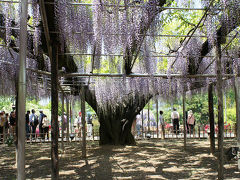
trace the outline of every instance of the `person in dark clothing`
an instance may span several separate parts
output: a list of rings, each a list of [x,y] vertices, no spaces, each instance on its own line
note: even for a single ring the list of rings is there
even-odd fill
[[[36,114],[35,115],[35,111],[36,110],[32,109],[32,114],[31,114],[29,119],[32,130],[32,138],[35,139],[36,137],[36,130],[38,123],[38,118]]]
[[[11,133],[14,137],[16,130],[16,115],[14,111],[12,111],[10,115],[10,121]]]
[[[175,134],[179,134],[179,118],[180,118],[179,114],[174,107],[172,114],[171,112],[171,116],[173,127],[173,131]]]
[[[88,137],[92,136],[93,125],[92,121],[92,117],[90,113],[88,113],[87,116],[87,133]]]
[[[27,111],[27,113],[25,117],[26,121],[26,137],[28,141],[30,137],[30,118],[29,120],[30,111]]]
[[[39,119],[39,128],[40,138],[43,139],[44,139],[44,133],[43,122],[43,118],[47,115],[43,114],[43,111],[41,110],[39,111],[40,113],[38,121]]]
[[[189,132],[189,127],[187,125],[188,113],[186,110],[185,114],[186,116],[185,120],[186,130],[188,134]]]
[[[9,124],[9,115],[10,114],[6,113],[6,117],[5,128],[5,133],[8,134]]]
[[[4,133],[3,134],[4,129],[4,125],[5,121],[4,113],[2,112],[0,112],[0,141],[3,141],[3,135]]]

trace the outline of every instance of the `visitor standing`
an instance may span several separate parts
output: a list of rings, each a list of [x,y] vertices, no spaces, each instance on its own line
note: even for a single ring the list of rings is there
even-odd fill
[[[28,141],[30,138],[30,128],[31,130],[30,125],[30,120],[29,119],[30,111],[27,111],[26,116],[25,114],[26,124],[26,137]]]
[[[10,131],[12,136],[13,136],[17,135],[15,134],[16,130],[16,115],[15,111],[12,111],[10,114],[10,119],[9,117],[10,121]]]
[[[76,130],[78,127],[78,118],[79,117],[75,116],[74,123],[73,122],[74,128],[75,133],[76,131]]]
[[[78,134],[80,138],[82,135],[82,114],[83,113],[79,112],[78,123],[77,125],[78,129]]]
[[[2,112],[0,112],[0,141],[3,141],[3,136],[4,130],[5,120],[4,113]]]
[[[9,115],[10,114],[6,113],[5,118],[5,134],[8,134],[9,126]]]
[[[163,116],[163,111],[161,111],[159,112],[160,116],[159,114],[159,120],[161,132],[161,135],[162,139],[165,139],[165,124]]]
[[[93,124],[92,123],[92,117],[90,113],[87,113],[87,133],[88,137],[91,137],[92,135]]]
[[[180,118],[179,114],[176,109],[177,108],[173,108],[173,112],[171,113],[171,117],[173,125],[173,131],[175,134],[179,134],[179,118]]]
[[[44,113],[42,121],[43,134],[43,137],[41,138],[45,139],[46,134],[47,136],[47,140],[49,140],[49,130],[50,122],[46,115]]]
[[[38,125],[39,121],[38,123],[38,118],[36,114],[35,115],[35,111],[36,110],[32,109],[32,114],[30,116],[30,120],[29,118],[30,122],[30,123],[32,131],[32,139],[35,139],[36,137],[36,129]]]
[[[194,115],[191,109],[190,111],[189,109],[188,113],[187,124],[190,134],[190,136],[193,132],[194,127],[195,123],[195,120]]]
[[[137,136],[140,137],[141,135],[142,123],[142,119],[140,114],[139,113],[136,117],[136,124]]]
[[[40,138],[43,139],[44,137],[43,124],[43,118],[46,116],[43,114],[43,110],[40,110],[39,112],[40,114],[38,119],[39,121],[39,128]]]

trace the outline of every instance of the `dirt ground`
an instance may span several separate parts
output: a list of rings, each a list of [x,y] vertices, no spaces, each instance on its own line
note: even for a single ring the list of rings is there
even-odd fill
[[[106,180],[113,179],[198,179],[217,179],[217,158],[209,153],[209,144],[208,140],[188,140],[187,150],[183,151],[183,140],[178,139],[170,140],[158,140],[144,140],[138,141],[136,146],[98,146],[97,142],[88,142],[87,153],[87,159],[81,159],[81,146],[79,142],[70,143],[69,145],[65,144],[65,153],[60,152],[60,179],[83,179],[81,180],[92,179]],[[51,171],[50,148],[50,143],[44,143],[40,144],[26,144],[26,169],[27,179],[50,179]],[[15,154],[15,150],[14,146],[8,147],[5,145],[0,145],[0,180],[16,179]],[[237,171],[237,160],[232,160],[225,163],[225,179],[240,179],[240,172]],[[235,144],[234,140],[225,140],[225,149]]]

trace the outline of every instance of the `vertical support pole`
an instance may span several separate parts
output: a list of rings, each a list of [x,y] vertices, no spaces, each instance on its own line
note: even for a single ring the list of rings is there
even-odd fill
[[[72,120],[73,120],[72,116],[73,114],[72,109],[73,101],[70,100],[70,123],[71,127],[70,125],[71,133],[72,135],[73,131],[73,124]]]
[[[148,103],[148,133],[150,133],[150,116],[149,118],[150,114],[150,100]]]
[[[52,51],[50,47],[51,52],[49,52],[51,61],[51,135],[52,139],[51,144],[51,154],[52,170],[52,174],[51,178],[54,180],[59,179],[59,165],[58,146],[59,129],[58,122],[58,48],[57,44],[54,44],[52,47]]]
[[[158,112],[159,114],[158,109],[158,98],[156,98],[156,115],[157,129],[157,140],[159,137],[159,119]]]
[[[18,134],[17,155],[17,179],[20,180],[24,180],[25,178],[25,133],[26,135],[25,128],[25,119],[26,99],[26,64],[27,44],[27,23],[28,5],[28,1],[26,0],[22,0],[21,3],[20,25],[20,40],[19,69],[18,93],[18,116],[17,114],[18,120]]]
[[[145,109],[143,109],[141,114],[142,116],[142,140],[144,137],[144,117],[143,110]]]
[[[224,89],[224,109],[225,113],[224,111],[224,117],[225,123],[227,126],[227,98],[226,89]]]
[[[213,96],[213,84],[210,84],[208,88],[208,101],[209,111],[209,115],[210,131],[210,150],[212,154],[215,152],[215,134],[214,119],[214,111]]]
[[[69,142],[69,116],[70,118],[69,113],[69,99],[67,95],[66,97],[66,101],[67,115],[67,142]]]
[[[237,138],[237,145],[239,148],[240,150],[240,109],[239,111],[240,106],[239,95],[240,92],[239,87],[237,74],[238,72],[237,73],[237,68],[235,68],[235,75],[236,73],[234,80],[234,90],[235,94],[236,110],[236,117],[237,135],[235,130],[235,134]],[[238,169],[240,172],[240,153],[238,150]]]
[[[223,130],[224,126],[223,111],[223,103],[222,80],[222,74],[221,55],[221,46],[219,42],[217,42],[216,47],[216,56],[217,74],[217,86],[218,104],[218,149],[219,153],[218,158],[218,179],[220,180],[224,179],[224,170],[223,163],[224,165],[223,152]]]
[[[183,91],[183,96],[182,100],[183,106],[183,120],[184,134],[184,150],[186,150],[186,139],[187,141],[186,132],[186,113],[185,115],[186,109],[186,103],[185,105],[186,99],[186,91],[184,86]]]
[[[199,124],[198,129],[198,137],[200,140],[201,136],[201,129]]]
[[[82,130],[83,134],[82,145],[82,157],[85,158],[86,158],[86,127],[85,112],[85,91],[84,87],[81,87],[81,104],[82,120]]]
[[[62,111],[61,124],[62,124],[61,127],[61,140],[62,152],[64,152],[64,92],[62,92]]]

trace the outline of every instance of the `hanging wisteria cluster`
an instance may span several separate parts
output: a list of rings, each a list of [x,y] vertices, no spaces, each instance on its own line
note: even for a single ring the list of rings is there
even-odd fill
[[[83,55],[76,59],[79,66],[79,72],[91,72],[92,70],[88,65],[98,69],[103,65],[103,61],[109,61],[109,71],[114,72],[114,65],[118,63],[118,71],[115,72],[121,72],[122,62],[122,57],[118,58],[113,56],[105,57],[101,57],[102,54],[124,54],[126,49],[130,50],[129,54],[134,59],[137,52],[139,56],[133,68],[134,72],[151,74],[158,73],[157,68],[157,59],[152,57],[152,52],[156,50],[156,38],[153,36],[155,25],[161,26],[161,19],[156,16],[153,21],[151,18],[159,11],[156,7],[156,1],[149,1],[149,4],[139,0],[137,5],[132,1],[128,0],[122,1],[108,0],[92,0],[92,7],[86,6],[76,6],[70,5],[70,1],[61,0],[57,2],[56,11],[57,21],[64,42],[63,47],[69,49],[73,52],[90,53],[94,55],[91,60],[93,64],[87,63]],[[143,96],[160,94],[167,98],[173,98],[183,90],[182,84],[185,84],[184,89],[189,90],[194,88],[201,87],[215,81],[215,78],[191,79],[186,78],[179,80],[171,78],[171,74],[181,74],[186,76],[190,74],[215,73],[215,63],[211,64],[213,57],[201,57],[201,46],[206,39],[196,38],[192,38],[183,44],[177,53],[177,59],[168,59],[168,79],[156,78],[131,78],[113,79],[109,80],[99,78],[93,81],[97,84],[91,88],[95,89],[98,104],[102,107],[107,104],[111,105],[120,103],[132,96],[136,95]],[[216,15],[219,11],[221,5],[215,4],[210,9],[204,21],[204,29],[195,31],[198,35],[207,35],[209,48],[214,47],[216,42],[217,24],[222,19],[217,19]],[[177,1],[177,4],[182,7],[187,6],[194,7],[194,3],[189,4],[185,1]],[[205,0],[202,6],[209,7],[211,1]],[[210,51],[207,56],[214,56],[214,52]],[[237,5],[237,1],[232,0],[231,2]],[[81,17],[75,12],[82,12]],[[146,36],[140,33],[146,33],[151,36]],[[230,61],[224,60],[224,65]],[[153,10],[149,15],[149,9]],[[142,31],[146,27],[148,31]],[[82,43],[78,46],[73,44]],[[174,66],[171,64],[175,61]],[[229,1],[225,7],[227,8]],[[142,84],[144,86],[138,87]]]
[[[57,19],[57,25],[59,29],[62,42],[62,48],[66,48],[75,53],[92,53],[92,63],[85,64],[77,62],[80,67],[93,66],[93,68],[100,69],[102,61],[109,61],[111,66],[110,69],[115,68],[114,65],[117,58],[109,57],[101,58],[101,54],[121,54],[125,53],[126,48],[135,48],[138,53],[144,38],[145,29],[153,29],[155,24],[151,24],[152,16],[156,17],[156,11],[158,10],[156,1],[149,2],[145,7],[143,1],[141,3],[142,6],[137,6],[140,4],[136,4],[129,0],[122,1],[108,0],[92,0],[92,6],[75,6],[69,3],[76,1],[59,0],[54,3],[56,3],[55,10]],[[75,61],[85,61],[86,57],[78,56]],[[147,48],[141,50],[142,54]],[[149,60],[148,64],[151,64],[151,60]],[[146,55],[149,51],[147,49]],[[82,73],[84,71],[79,69]],[[131,54],[132,56],[136,54]],[[131,5],[131,8],[128,6]]]
[[[0,84],[1,88],[0,95],[5,95],[7,96],[15,94],[15,87],[16,71],[16,67],[17,63],[16,56],[12,56],[10,55],[8,50],[5,48],[0,47]]]
[[[9,96],[16,95],[16,90],[18,77],[17,76],[19,65],[18,59],[19,57],[19,33],[20,15],[19,17],[20,8],[19,4],[9,3],[0,3],[0,10],[1,20],[0,24],[5,27],[0,30],[0,38],[4,41],[1,41],[0,52],[0,96]],[[29,21],[31,17],[33,20],[28,22],[28,26],[32,31],[28,31],[28,50],[26,64],[27,68],[32,69],[37,69],[37,63],[36,59],[35,59],[39,52],[41,43],[41,31],[40,22],[41,22],[39,5],[37,0],[33,0],[31,6],[29,6]],[[27,96],[32,97],[38,98],[46,96],[49,96],[49,90],[46,85],[46,77],[42,77],[44,81],[40,82],[39,79],[39,75],[36,73],[28,70],[26,75],[27,79]],[[46,68],[46,70],[50,70],[50,63],[49,58],[45,57],[44,63]]]
[[[126,59],[130,59],[131,70],[135,73],[151,74],[160,73],[157,68],[159,59],[152,57],[153,52],[158,52],[160,39],[156,39],[156,28],[160,34],[162,22],[161,16],[156,15],[162,10],[159,6],[160,1],[152,0],[147,1],[117,0],[92,0],[92,6],[84,5],[75,6],[70,3],[75,2],[80,2],[75,0],[54,0],[55,8],[56,26],[59,32],[62,53],[66,52],[84,54],[93,54],[90,56],[84,56],[80,55],[74,56],[74,60],[78,67],[78,73],[88,73],[97,68],[101,73],[101,68],[109,65],[108,72],[113,73],[124,73],[122,70]],[[114,107],[137,96],[144,97],[146,101],[149,96],[159,95],[167,99],[174,98],[182,93],[183,89],[190,90],[197,87],[201,87],[211,82],[215,81],[215,78],[193,79],[184,78],[180,79],[172,78],[170,74],[182,74],[183,76],[206,73],[212,74],[215,73],[215,63],[212,57],[201,57],[201,46],[206,39],[196,38],[191,38],[190,41],[185,41],[177,53],[177,60],[168,58],[167,78],[157,78],[153,77],[145,78],[115,78],[109,79],[97,78],[90,81],[95,83],[89,87],[95,91],[97,102],[100,107],[104,109],[108,105]],[[221,0],[221,4],[215,4],[210,9],[204,21],[204,27],[194,33],[201,35],[207,35],[208,41],[208,45],[211,50],[216,44],[217,36],[217,32],[220,25],[227,28],[222,31],[226,34],[235,29],[240,17],[240,4],[239,0]],[[0,48],[0,77],[1,95],[9,95],[15,93],[16,70],[18,65],[16,53],[6,48]],[[41,23],[38,0],[32,0],[32,24],[32,38],[29,43],[28,50],[36,56],[39,52],[39,48],[41,44],[41,31],[40,27]],[[27,71],[27,86],[28,94],[32,96],[39,97],[48,96],[48,78],[44,76],[40,78],[35,72]],[[4,21],[5,31],[5,42],[8,47],[11,41],[12,31],[11,26],[18,27],[19,22],[15,12],[16,7],[8,3],[1,5],[5,19]],[[223,52],[224,59],[222,58],[224,73],[232,73],[235,69],[239,74],[239,59],[236,55],[240,48]],[[35,60],[28,58],[27,65],[30,68],[36,69],[37,65]],[[187,1],[177,0],[177,5],[183,7],[189,5]],[[209,0],[203,0],[203,7],[208,7],[211,1]],[[49,58],[45,58],[45,66],[50,70]],[[16,35],[15,44],[19,45],[18,35]],[[208,56],[214,56],[213,51],[209,51]],[[119,54],[119,57],[109,56],[114,54]],[[103,58],[102,54],[109,55]],[[221,13],[219,7],[224,10]],[[15,25],[11,22],[15,19]],[[194,6],[194,3],[190,4],[190,6]],[[84,80],[88,81],[89,77]]]
[[[16,53],[12,50],[5,48],[1,47],[0,50],[0,58],[1,56],[0,63],[0,92],[0,96],[11,96],[16,94],[16,90],[18,77],[17,75],[19,66],[18,58],[18,54]],[[31,71],[27,71],[26,78],[27,76],[27,94],[29,97],[33,97],[38,98],[48,96],[49,92],[48,87],[46,83],[46,78],[48,77],[43,77],[44,82],[43,83],[39,83],[37,74]],[[35,69],[37,68],[37,64],[35,60],[28,58],[27,59],[26,64],[28,69]]]
[[[38,46],[42,45],[41,44],[41,37],[40,20],[41,20],[40,15],[40,8],[38,2],[38,0],[33,0],[32,7],[33,19],[33,23],[34,33],[33,38],[34,54],[37,55],[38,55]]]
[[[111,80],[107,79],[98,78],[95,84],[92,84],[95,92],[97,102],[100,108],[104,109],[108,106],[116,108],[122,103],[126,102],[127,104],[136,103],[134,102],[129,102],[130,99],[141,98],[147,101],[150,96],[154,96],[159,95],[165,99],[173,99],[182,93],[182,87],[179,80],[175,79],[171,80],[170,84],[167,78],[152,78],[154,77],[146,78],[141,78],[137,77],[135,78],[126,78],[128,79],[118,78],[120,79],[112,78]]]

